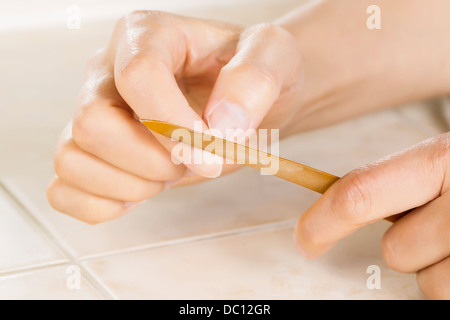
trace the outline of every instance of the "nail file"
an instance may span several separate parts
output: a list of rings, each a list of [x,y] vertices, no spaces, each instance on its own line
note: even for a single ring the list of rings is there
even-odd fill
[[[211,153],[215,154],[223,158],[229,159],[236,163],[242,164],[260,170],[309,189],[323,194],[331,185],[340,178],[320,170],[255,149],[217,137],[176,125],[161,121],[141,119],[140,121],[149,129],[157,133],[172,139],[174,138],[174,131],[180,129],[189,135],[187,139],[181,138],[179,134],[175,134],[177,140],[198,148],[208,151],[208,146],[216,145],[221,147],[212,149]],[[273,170],[272,164],[277,163],[278,170]]]
[[[175,130],[181,129],[183,132],[188,134],[188,139],[181,138],[181,135],[175,135],[180,137],[176,140],[201,149],[210,152],[208,148],[212,143],[217,146],[221,144],[221,147],[210,151],[212,153],[223,158],[229,159],[236,163],[246,164],[245,165],[271,174],[280,178],[323,194],[330,186],[340,178],[329,173],[283,158],[233,142],[180,126],[161,121],[155,120],[142,119],[139,121],[149,129],[168,138],[173,139]],[[278,161],[278,169],[275,173],[270,172],[269,167],[266,163],[262,163],[260,159],[271,159],[271,161]],[[406,213],[402,213],[385,218],[386,221],[394,222],[403,216]]]

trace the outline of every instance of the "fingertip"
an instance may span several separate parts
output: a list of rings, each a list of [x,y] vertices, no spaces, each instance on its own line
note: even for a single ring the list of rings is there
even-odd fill
[[[172,161],[176,163],[181,163],[187,167],[192,173],[208,178],[216,178],[220,176],[222,172],[223,159],[217,155],[208,152],[195,147],[192,147],[186,144],[179,142],[176,150],[172,148],[171,157]]]
[[[335,242],[331,243],[323,242],[317,237],[320,237],[320,233],[316,232],[315,228],[309,226],[309,221],[305,220],[305,215],[303,215],[297,222],[294,229],[293,239],[295,248],[302,256],[308,259],[315,259],[321,256],[332,247],[334,246]]]
[[[220,176],[222,172],[222,165],[220,164],[203,164],[199,165],[195,164],[186,164],[187,167],[193,172],[206,178],[212,178],[210,179],[216,178]]]
[[[309,245],[307,240],[303,235],[305,234],[304,229],[304,225],[301,218],[297,221],[297,222],[294,228],[293,239],[295,248],[299,254],[308,259],[312,259],[316,257],[313,253],[315,251],[312,251],[310,245]]]
[[[307,254],[302,247],[299,239],[297,233],[297,227],[294,228],[293,237],[293,243],[296,250],[299,254],[306,258],[308,258],[308,256]]]

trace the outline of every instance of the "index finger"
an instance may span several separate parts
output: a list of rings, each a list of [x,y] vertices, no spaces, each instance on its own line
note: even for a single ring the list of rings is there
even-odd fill
[[[116,49],[115,66],[114,70],[117,89],[126,102],[140,118],[162,120],[193,129],[196,122],[202,125],[203,130],[208,128],[201,118],[190,106],[180,89],[174,75],[183,65],[187,58],[185,37],[178,27],[174,27],[176,17],[161,13],[137,12],[126,18],[123,26],[121,41]],[[177,159],[195,172],[206,177],[217,177],[221,172],[221,165],[216,162],[200,163],[186,160],[186,156]],[[154,135],[170,153],[177,143],[160,136]],[[193,154],[189,146],[183,146],[187,152]],[[204,153],[204,157],[211,157],[211,155]]]
[[[421,143],[407,150],[351,172],[332,185],[317,202],[306,211],[298,221],[294,233],[295,243],[298,251],[307,257],[314,258],[319,256],[329,249],[340,239],[348,235],[357,229],[368,224],[422,205],[438,197],[442,192],[449,159],[450,134],[445,134]]]

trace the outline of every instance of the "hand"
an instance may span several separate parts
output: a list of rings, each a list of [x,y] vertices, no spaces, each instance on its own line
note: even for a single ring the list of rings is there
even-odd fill
[[[333,246],[337,241],[363,226],[381,219],[410,210],[393,224],[384,235],[382,242],[382,250],[384,258],[389,267],[400,272],[417,272],[417,281],[424,294],[430,298],[450,299],[450,132],[426,141],[404,152],[399,153],[370,165],[354,170],[332,185],[318,201],[302,215],[297,224],[294,236],[297,250],[308,258],[318,257]]]
[[[219,176],[223,168],[220,164],[193,164],[190,160],[178,165],[172,163],[170,152],[174,145],[169,139],[153,134],[140,124],[138,118],[157,119],[192,128],[195,121],[202,121],[203,128],[230,129],[283,128],[297,108],[302,76],[299,50],[295,39],[283,28],[268,24],[262,24],[247,28],[232,24],[182,17],[160,12],[144,11],[131,13],[119,21],[114,31],[109,46],[95,55],[89,63],[72,124],[63,135],[55,157],[55,169],[57,176],[51,183],[47,191],[49,202],[55,209],[86,222],[94,224],[115,218],[129,211],[142,201],[155,195],[184,177],[194,174],[210,178]]]

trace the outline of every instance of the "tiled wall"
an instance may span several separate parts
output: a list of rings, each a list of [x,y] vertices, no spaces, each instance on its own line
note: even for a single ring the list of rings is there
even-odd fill
[[[293,222],[319,197],[312,192],[272,177],[262,176],[250,169],[200,185],[168,191],[150,200],[133,212],[117,220],[91,227],[52,210],[45,198],[45,187],[53,174],[52,159],[54,145],[59,133],[71,117],[73,104],[81,81],[85,62],[92,52],[107,42],[114,20],[87,23],[79,30],[68,30],[64,27],[3,33],[0,39],[0,69],[5,76],[0,77],[0,264],[0,298],[69,298],[80,299],[143,298],[367,298],[422,298],[413,275],[403,275],[388,269],[382,259],[379,243],[383,233],[390,225],[385,221],[367,227],[344,240],[328,254],[314,261],[304,260],[295,251],[291,242]],[[358,166],[407,147],[443,130],[430,104],[419,104],[367,116],[329,128],[303,134],[281,142],[280,153],[285,157],[340,175]],[[174,4],[172,12],[247,23],[269,20],[298,5],[299,1],[284,0],[215,7],[208,5],[181,9]],[[382,269],[382,290],[368,290],[366,268],[374,263]],[[81,271],[80,289],[71,289],[72,265]]]

